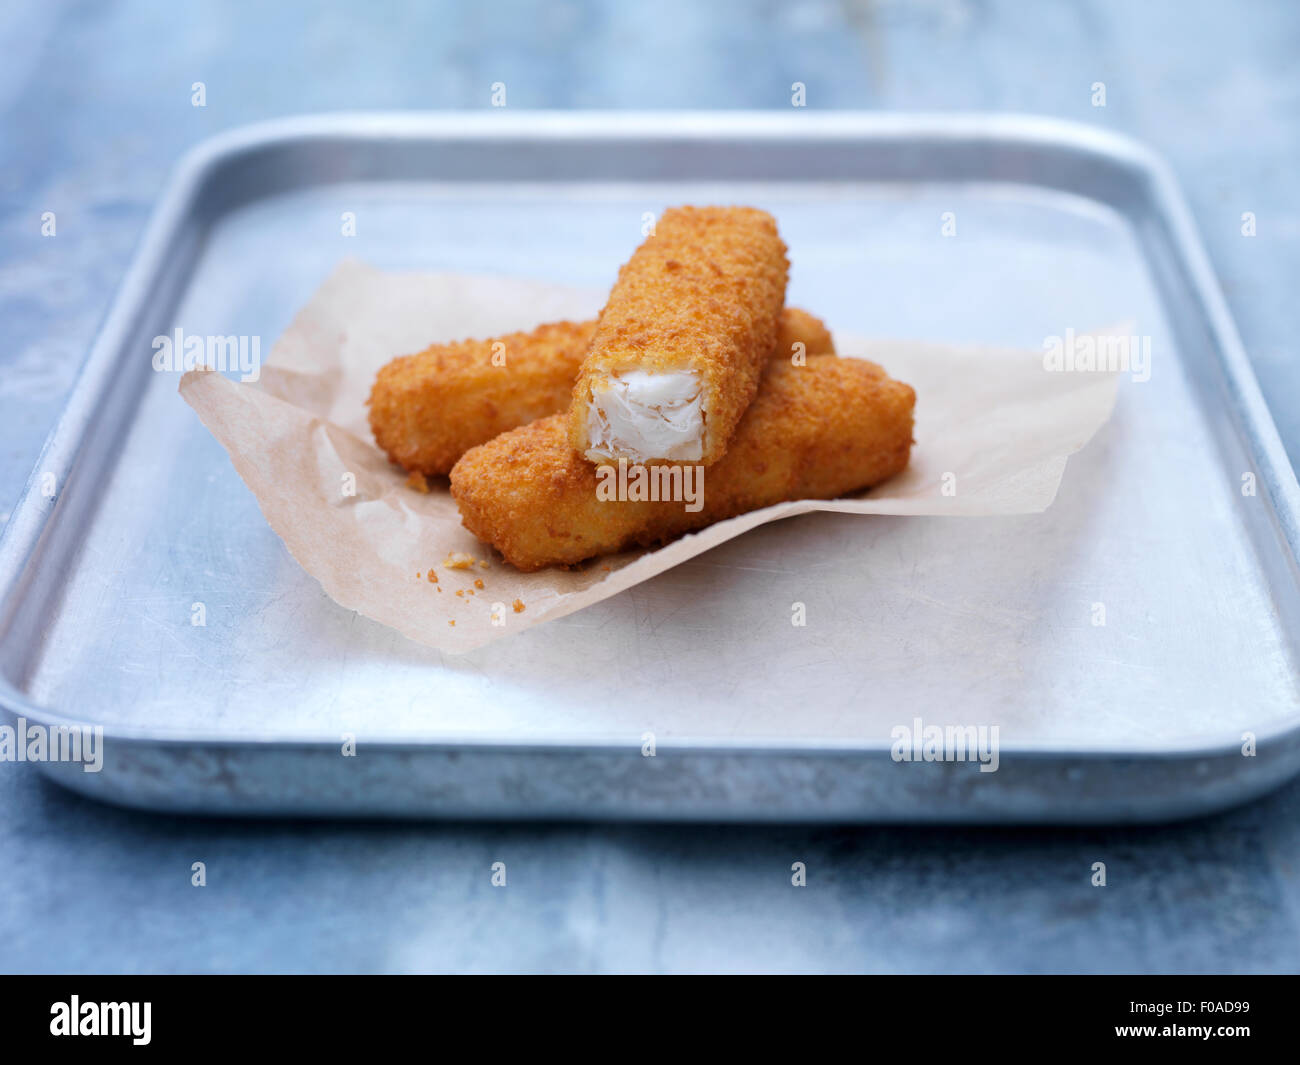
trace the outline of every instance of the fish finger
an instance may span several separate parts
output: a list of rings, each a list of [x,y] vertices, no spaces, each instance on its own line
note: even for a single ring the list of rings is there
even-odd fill
[[[568,430],[572,447],[594,461],[625,458],[632,462],[683,461],[712,465],[723,456],[736,426],[755,395],[762,370],[776,342],[777,319],[784,302],[789,264],[774,218],[764,211],[745,207],[682,207],[665,210],[655,229],[620,270],[575,383]]]
[[[596,321],[547,323],[530,332],[519,332],[493,338],[432,345],[424,351],[392,360],[379,371],[369,399],[369,419],[374,438],[390,459],[410,471],[428,475],[445,475],[465,451],[508,430],[568,408],[575,380],[595,330]],[[825,324],[807,311],[785,307],[778,320],[778,335],[771,357],[834,353],[834,346]]]
[[[808,357],[805,366],[773,359],[722,460],[713,465],[594,465],[570,447],[565,415],[553,415],[504,434],[467,452],[451,471],[450,485],[465,527],[522,571],[577,563],[593,556],[657,544],[720,520],[786,500],[831,498],[874,485],[904,470],[910,455],[915,397],[912,387],[892,379],[878,365],[862,360],[827,355]],[[629,490],[634,478],[640,478],[640,492]]]

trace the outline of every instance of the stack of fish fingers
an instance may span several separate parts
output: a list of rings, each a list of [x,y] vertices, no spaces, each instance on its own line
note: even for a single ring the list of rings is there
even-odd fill
[[[396,463],[421,474],[449,474],[464,526],[521,570],[576,564],[594,556],[657,544],[717,521],[786,500],[836,497],[877,484],[906,468],[912,442],[914,391],[870,362],[835,356],[829,333],[816,317],[784,305],[789,260],[772,216],[750,207],[669,209],[621,272],[597,321],[556,323],[490,340],[438,345],[384,366],[371,395],[369,416],[376,440]],[[671,491],[625,493],[628,481],[673,487]]]

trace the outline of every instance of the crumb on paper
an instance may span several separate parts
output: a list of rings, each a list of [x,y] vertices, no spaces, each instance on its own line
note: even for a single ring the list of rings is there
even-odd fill
[[[470,596],[476,596],[476,592],[472,589],[468,589],[466,593]]]
[[[449,619],[448,623],[449,625],[454,627],[456,623],[457,622],[453,619]]]
[[[474,587],[482,591],[485,587],[485,584],[481,578],[476,578],[474,582]]]
[[[423,577],[423,571],[417,571],[416,578],[417,580],[421,580]]]
[[[457,597],[462,597],[463,599],[464,593],[464,589],[458,589],[455,593]]]
[[[436,584],[438,583],[438,578],[434,570],[431,568],[427,574],[427,578],[428,582]]]
[[[473,556],[467,553],[461,552],[452,552],[444,561],[443,566],[448,569],[457,570],[462,570],[471,568],[474,564],[475,560]]]
[[[525,605],[521,599],[517,598],[513,602],[512,606],[515,613],[522,613],[525,609]]]
[[[405,483],[408,488],[423,494],[428,494],[430,490],[428,483],[424,475],[418,471],[412,471],[408,476]]]
[[[490,568],[490,564],[487,559],[483,559],[478,562],[479,567],[486,570]]]

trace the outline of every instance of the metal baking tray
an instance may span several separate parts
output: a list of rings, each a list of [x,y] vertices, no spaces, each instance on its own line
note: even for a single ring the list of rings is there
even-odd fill
[[[34,723],[102,725],[105,763],[97,774],[67,762],[41,765],[55,780],[96,798],[145,808],[218,814],[857,821],[1141,821],[1197,814],[1263,794],[1300,770],[1297,595],[1300,493],[1182,198],[1164,165],[1135,143],[1093,128],[1025,117],[791,113],[657,115],[521,113],[320,116],[242,128],[201,145],[179,165],[0,546],[0,668],[5,709]],[[597,606],[461,657],[444,656],[339,607],[293,562],[216,443],[176,394],[177,377],[153,371],[151,337],[173,333],[275,337],[339,260],[351,254],[381,267],[536,277],[602,290],[639,239],[643,213],[681,202],[755,203],[776,213],[794,261],[790,300],[857,334],[1041,348],[1046,337],[1132,319],[1151,343],[1151,380],[1124,379],[1112,421],[1069,463],[1057,502],[1044,514],[1011,519],[861,518],[822,513],[767,525]],[[894,761],[891,729],[924,723],[998,725],[998,771],[967,762]],[[792,603],[805,603],[807,626],[792,627]],[[342,236],[342,213],[353,212],[356,236]]]

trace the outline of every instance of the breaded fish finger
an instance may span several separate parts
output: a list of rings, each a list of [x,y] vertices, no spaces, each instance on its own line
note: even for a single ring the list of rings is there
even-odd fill
[[[510,429],[564,409],[571,396],[572,382],[594,332],[594,322],[563,321],[543,325],[530,332],[519,332],[494,338],[433,345],[419,353],[394,359],[380,370],[369,399],[369,420],[377,445],[405,469],[427,475],[446,474],[467,449]]]
[[[394,359],[380,370],[370,396],[369,421],[376,441],[392,460],[408,470],[428,475],[446,474],[465,451],[505,431],[568,408],[572,388],[597,324],[593,321],[548,323],[528,333],[516,333],[494,338],[433,345],[420,353]],[[805,354],[834,353],[830,332],[817,317],[793,307],[782,310],[773,357],[791,357],[799,343]]]
[[[878,365],[856,359],[813,355],[804,366],[773,360],[723,459],[713,466],[621,465],[628,489],[634,476],[659,478],[655,502],[642,481],[640,497],[632,489],[610,498],[620,468],[593,465],[569,446],[564,415],[552,416],[514,430],[467,452],[450,473],[451,490],[466,528],[498,549],[519,570],[574,564],[595,555],[656,544],[720,520],[785,500],[834,497],[872,486],[905,469],[910,455],[915,395],[911,386],[890,379]]]
[[[738,423],[755,395],[763,366],[773,349],[788,276],[786,250],[771,214],[750,207],[680,207],[665,211],[651,234],[620,270],[575,384],[568,428],[572,447],[594,461],[623,458],[633,462],[682,461],[711,465],[721,458]]]

